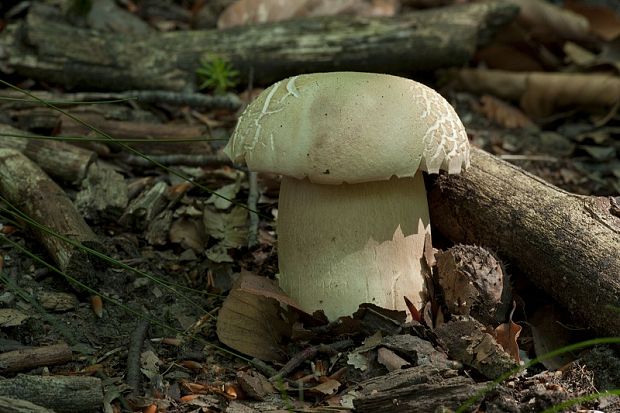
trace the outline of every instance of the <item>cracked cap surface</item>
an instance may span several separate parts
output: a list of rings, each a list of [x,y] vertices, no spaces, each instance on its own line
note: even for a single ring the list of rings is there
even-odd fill
[[[436,174],[441,169],[454,174],[469,166],[469,144],[464,127],[451,105],[440,95],[432,89],[415,81],[390,75],[352,72],[332,72],[301,75],[279,81],[262,92],[242,113],[232,136],[224,151],[234,162],[245,162],[250,169],[259,172],[273,172],[301,179],[307,176],[311,182],[329,184],[356,183],[390,179],[391,176],[412,177],[419,169]]]

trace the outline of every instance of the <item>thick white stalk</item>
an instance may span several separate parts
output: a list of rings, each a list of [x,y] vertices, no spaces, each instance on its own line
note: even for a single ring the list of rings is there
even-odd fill
[[[419,308],[425,293],[423,272],[426,267],[422,265],[425,235],[430,232],[427,201],[422,175],[419,171],[413,178],[393,178],[389,180],[356,184],[328,185],[314,184],[306,180],[284,177],[281,184],[277,225],[280,275],[280,286],[309,313],[322,308],[329,319],[354,313],[362,303],[371,303],[390,309],[407,309],[402,296],[406,296]]]

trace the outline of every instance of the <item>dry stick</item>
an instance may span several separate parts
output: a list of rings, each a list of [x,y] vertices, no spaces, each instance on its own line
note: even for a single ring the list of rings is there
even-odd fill
[[[158,155],[149,155],[149,159],[130,154],[122,154],[118,157],[125,163],[133,166],[144,167],[154,167],[155,165],[151,160],[166,166],[176,165],[193,166],[206,166],[233,165],[229,158],[221,154],[192,155],[192,154]]]
[[[0,124],[0,148],[9,148],[18,150],[29,158],[51,176],[68,182],[77,183],[81,182],[86,175],[88,168],[95,160],[96,156],[94,152],[72,145],[62,142],[47,140],[26,139],[3,135],[3,134],[14,135],[34,135],[4,124]]]
[[[149,326],[148,320],[142,318],[131,336],[130,345],[127,357],[127,370],[126,383],[132,390],[132,394],[137,394],[139,388],[141,372],[140,369],[140,359],[143,343],[146,337]]]
[[[72,353],[70,347],[65,343],[53,345],[40,347],[19,349],[0,354],[0,374],[4,375],[8,373],[12,373],[29,370],[38,367],[53,365],[64,364],[72,360]]]
[[[306,348],[297,354],[283,366],[277,374],[268,379],[272,382],[281,380],[289,374],[305,361],[313,357],[320,352],[332,355],[337,354],[339,350],[346,348],[354,344],[352,340],[343,340],[328,345],[322,344]]]
[[[37,97],[58,105],[65,104],[99,103],[103,104],[109,102],[98,102],[111,100],[126,101],[137,100],[138,103],[161,104],[180,106],[188,106],[199,109],[218,109],[237,110],[242,102],[236,94],[212,95],[207,95],[199,93],[183,92],[176,92],[161,90],[132,90],[121,93],[103,93],[91,92],[56,94],[45,91],[34,92]],[[0,90],[0,103],[3,107],[22,108],[37,107],[41,106],[39,102],[29,99],[24,99],[23,95],[11,90]],[[15,101],[6,100],[1,98],[11,98]]]
[[[479,149],[472,149],[471,167],[463,174],[456,176],[440,176],[429,189],[429,209],[432,223],[448,238],[456,242],[481,245],[492,249],[524,272],[534,284],[546,292],[565,307],[588,327],[603,335],[620,336],[620,318],[617,313],[620,306],[620,218],[615,216],[612,198],[579,196],[562,190],[526,172]]]
[[[35,228],[31,228],[38,239],[44,246],[62,271],[89,285],[96,285],[100,282],[97,278],[99,274],[95,270],[94,260],[88,254],[77,247],[66,242],[54,234],[60,234],[77,242],[99,251],[103,249],[99,240],[90,227],[85,223],[72,202],[61,188],[44,173],[40,168],[21,153],[12,149],[0,149],[0,194],[27,216],[51,229],[53,234]]]
[[[247,205],[250,216],[249,230],[248,235],[248,247],[251,248],[258,244],[258,234],[259,216],[253,211],[257,211],[257,205],[259,196],[259,192],[256,172],[250,171],[249,174],[249,190],[248,201]]]

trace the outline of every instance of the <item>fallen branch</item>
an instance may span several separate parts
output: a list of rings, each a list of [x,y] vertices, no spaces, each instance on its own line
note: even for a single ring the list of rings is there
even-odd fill
[[[99,411],[102,406],[103,398],[103,387],[100,379],[92,377],[68,376],[45,376],[19,375],[14,378],[0,380],[0,396],[7,396],[28,401],[37,405],[61,412],[74,413]]]
[[[564,306],[587,326],[604,335],[620,336],[620,219],[611,198],[580,196],[566,192],[526,172],[479,149],[472,149],[471,169],[458,176],[440,176],[429,189],[429,208],[432,221],[439,231],[454,242],[483,245],[493,250],[523,271],[530,280]]]
[[[33,369],[37,367],[47,366],[68,363],[72,358],[72,354],[71,350],[67,344],[63,343],[61,344],[31,348],[26,348],[7,352],[0,354],[0,374],[4,375],[6,374],[29,370]]]
[[[12,24],[0,34],[1,65],[17,74],[75,87],[117,90],[196,90],[196,72],[203,58],[215,55],[228,59],[239,72],[241,79],[248,79],[252,70],[256,84],[266,84],[285,77],[301,73],[339,70],[376,71],[398,74],[433,70],[438,68],[460,66],[471,60],[478,46],[488,41],[501,26],[512,21],[518,11],[518,7],[502,2],[486,2],[408,13],[392,18],[340,16],[302,19],[222,30],[186,31],[158,33],[136,37],[78,28],[63,21],[56,10],[34,2],[24,24]]]
[[[31,219],[46,227],[55,233],[49,232],[35,226],[30,227],[38,239],[45,247],[60,269],[70,275],[91,286],[100,285],[94,265],[95,261],[87,253],[60,238],[58,234],[88,247],[101,251],[103,246],[90,227],[85,223],[72,202],[61,188],[44,173],[40,168],[21,153],[12,149],[0,149],[0,194],[16,208]]]

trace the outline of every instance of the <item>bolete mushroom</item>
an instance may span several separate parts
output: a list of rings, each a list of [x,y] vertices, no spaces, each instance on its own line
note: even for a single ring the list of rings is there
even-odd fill
[[[405,309],[404,295],[419,308],[424,300],[426,267],[422,264],[425,238],[430,232],[428,209],[422,171],[438,173],[440,168],[456,174],[469,165],[469,145],[464,127],[451,105],[434,90],[412,80],[388,75],[351,72],[335,72],[301,75],[279,81],[261,93],[245,110],[240,117],[234,133],[224,151],[235,162],[244,161],[252,171],[282,173],[277,224],[280,287],[309,312],[322,309],[330,319],[353,313],[364,302],[392,309]]]

